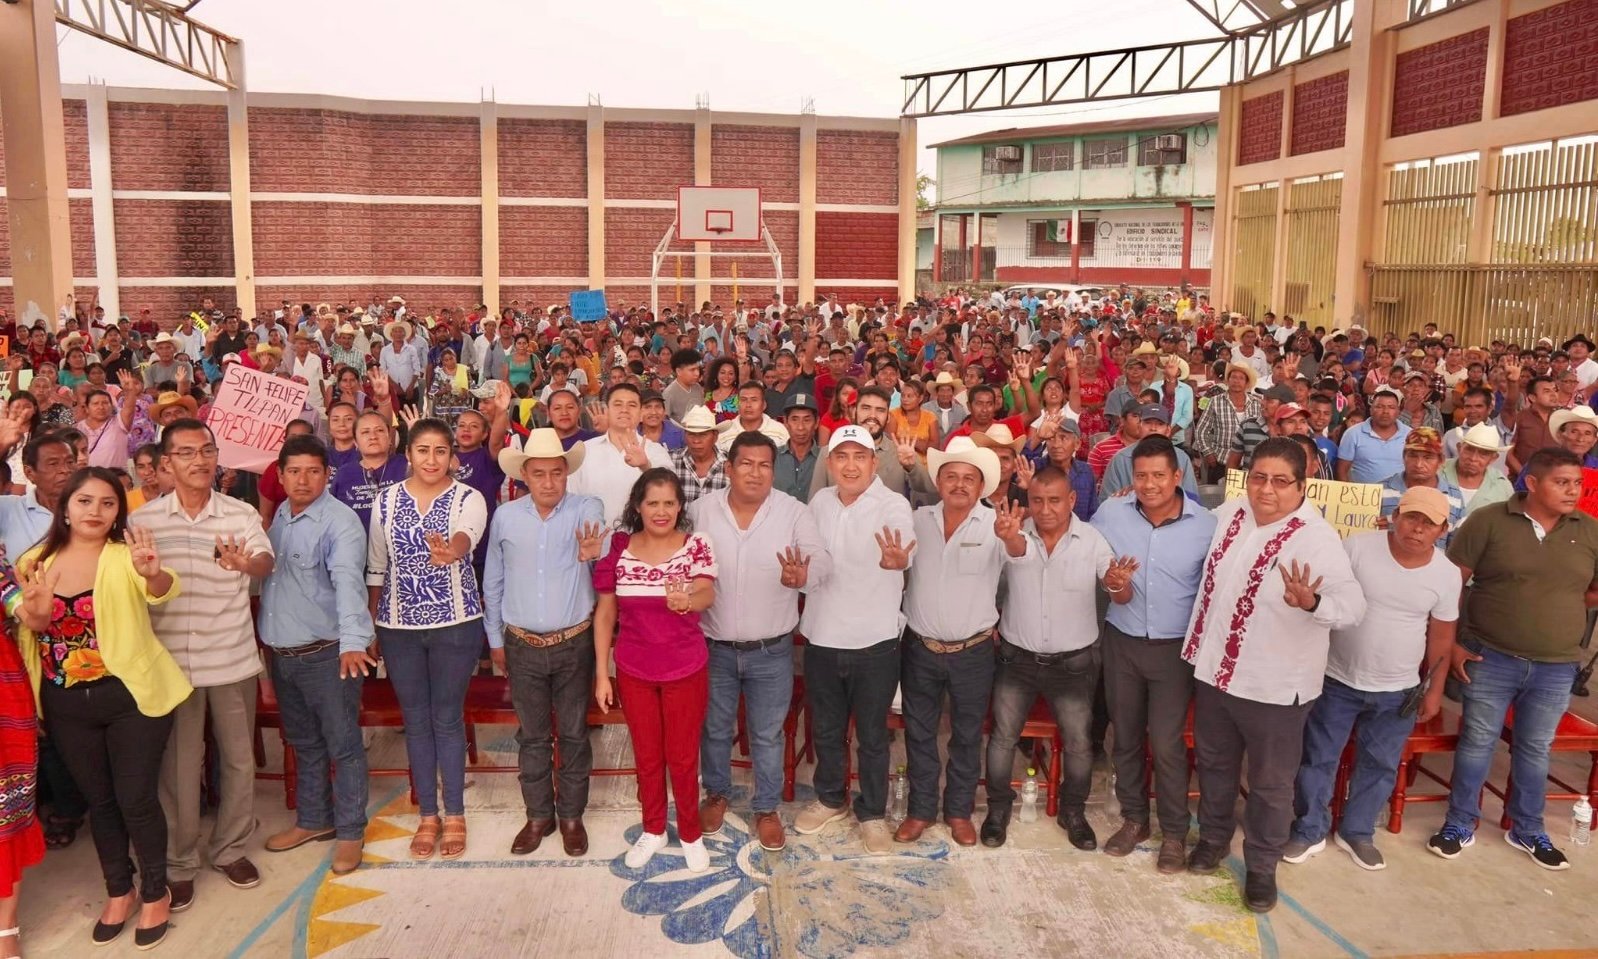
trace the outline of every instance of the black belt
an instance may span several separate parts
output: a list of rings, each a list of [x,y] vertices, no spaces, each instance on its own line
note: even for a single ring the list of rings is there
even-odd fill
[[[792,633],[785,633],[772,637],[758,640],[738,642],[721,640],[707,637],[709,642],[737,651],[753,651],[765,649],[775,645],[789,637]]]
[[[1001,648],[1008,648],[1034,661],[1039,665],[1048,666],[1058,664],[1066,659],[1093,650],[1093,644],[1076,649],[1057,653],[1039,653],[1008,641],[1001,636],[1000,640]]]
[[[296,658],[313,654],[338,645],[339,641],[335,639],[317,641],[296,647],[272,647],[274,653],[285,657]]]

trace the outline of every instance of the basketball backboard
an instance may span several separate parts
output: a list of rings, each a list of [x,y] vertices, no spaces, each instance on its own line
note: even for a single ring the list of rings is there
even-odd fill
[[[761,238],[761,191],[756,188],[710,187],[679,187],[676,235],[679,240],[689,242],[759,242]]]

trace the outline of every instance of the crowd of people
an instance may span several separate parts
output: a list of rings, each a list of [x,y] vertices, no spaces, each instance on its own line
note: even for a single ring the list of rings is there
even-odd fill
[[[1064,740],[1058,823],[1078,851],[1101,848],[1084,808],[1107,728],[1120,821],[1102,851],[1121,858],[1159,831],[1157,871],[1214,873],[1230,853],[1242,784],[1244,902],[1258,912],[1275,906],[1278,863],[1300,863],[1332,842],[1368,871],[1386,865],[1373,837],[1408,733],[1457,698],[1462,715],[1446,821],[1426,847],[1457,859],[1480,830],[1480,796],[1509,708],[1515,709],[1506,840],[1547,870],[1569,867],[1542,819],[1550,741],[1570,699],[1598,590],[1598,523],[1578,506],[1598,435],[1598,364],[1588,337],[1468,346],[1431,324],[1415,332],[1311,329],[1287,316],[1219,314],[1202,294],[1121,288],[1096,298],[965,293],[907,303],[628,307],[580,323],[562,306],[413,310],[404,300],[222,312],[208,299],[181,317],[65,310],[53,329],[0,324],[11,344],[0,430],[0,594],[8,614],[0,668],[0,955],[20,955],[16,910],[23,872],[88,821],[107,893],[91,938],[154,947],[210,868],[238,889],[256,886],[253,740],[260,675],[266,669],[297,764],[296,824],[263,840],[268,853],[328,840],[334,874],[360,867],[369,780],[359,718],[362,685],[381,671],[398,700],[419,816],[409,855],[454,860],[467,851],[465,696],[485,668],[509,678],[526,821],[508,851],[525,856],[557,831],[566,856],[586,853],[590,707],[622,710],[634,753],[644,830],[623,858],[638,869],[668,843],[668,784],[686,868],[710,868],[703,837],[724,828],[741,715],[752,765],[751,832],[766,851],[852,818],[868,854],[917,841],[940,817],[957,845],[1004,846],[1017,802],[1017,741],[1038,696],[1046,701]],[[304,410],[263,474],[226,467],[205,415],[232,363],[308,385]],[[783,820],[783,734],[800,668],[815,743],[814,799]],[[1342,538],[1305,494],[1312,481],[1379,484],[1380,528]],[[889,822],[889,712],[901,713],[909,784],[903,818]],[[1334,831],[1331,811],[1340,758],[1353,735],[1355,763]],[[1199,799],[1192,845],[1186,731],[1190,714]],[[202,787],[212,778],[215,825],[201,841]],[[1227,470],[1241,471],[1244,496],[1219,501]]]

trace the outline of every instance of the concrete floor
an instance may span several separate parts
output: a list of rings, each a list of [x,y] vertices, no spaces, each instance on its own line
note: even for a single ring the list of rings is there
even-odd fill
[[[406,855],[416,818],[398,778],[374,778],[366,866],[338,880],[326,870],[330,846],[319,844],[282,854],[253,853],[265,881],[253,891],[234,890],[215,872],[200,876],[195,907],[180,916],[158,956],[359,959],[545,957],[951,957],[1314,957],[1457,955],[1539,950],[1543,956],[1598,956],[1598,930],[1585,921],[1598,894],[1598,846],[1578,851],[1567,846],[1569,802],[1549,803],[1549,832],[1573,855],[1574,869],[1548,873],[1505,844],[1496,825],[1483,825],[1476,846],[1447,863],[1424,851],[1424,841],[1442,820],[1442,804],[1410,806],[1402,835],[1377,832],[1390,867],[1381,873],[1365,873],[1334,847],[1303,865],[1280,868],[1281,904],[1267,918],[1243,909],[1234,876],[1159,876],[1152,866],[1159,836],[1126,860],[1075,851],[1051,819],[1014,826],[1003,850],[955,848],[940,825],[918,844],[886,857],[865,857],[848,822],[815,837],[790,836],[789,849],[773,856],[749,841],[740,815],[710,840],[712,870],[689,875],[673,845],[637,873],[619,859],[640,826],[630,777],[596,779],[587,820],[592,849],[582,860],[563,857],[556,837],[531,857],[510,857],[507,850],[524,817],[514,775],[469,773],[469,847],[462,861],[415,864]],[[134,956],[131,933],[102,951],[88,942],[102,889],[86,829],[77,842],[28,873],[20,911],[29,957]],[[257,789],[258,842],[291,822],[278,783],[260,782]],[[1088,814],[1103,841],[1118,823],[1101,768]],[[403,765],[403,746],[396,731],[379,731],[372,741],[373,764]],[[610,726],[596,733],[597,760],[614,764],[627,750],[625,729]],[[498,763],[514,762],[510,728],[482,727],[479,741]],[[1555,768],[1584,783],[1584,763],[1561,760]],[[800,801],[808,800],[808,768],[800,768]],[[1501,805],[1489,797],[1485,815],[1495,821]],[[1240,870],[1241,834],[1230,866]],[[1578,712],[1597,712],[1582,699]]]

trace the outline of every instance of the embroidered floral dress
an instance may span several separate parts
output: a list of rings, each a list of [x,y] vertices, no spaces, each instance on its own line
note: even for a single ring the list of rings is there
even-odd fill
[[[0,617],[0,897],[11,897],[24,869],[41,861],[46,848],[36,814],[38,721],[37,704],[17,646],[12,618],[22,599],[9,566],[0,566],[0,599],[5,611]]]
[[[55,596],[51,624],[39,637],[43,681],[63,687],[99,680],[108,675],[98,649],[91,589],[69,597]]]

